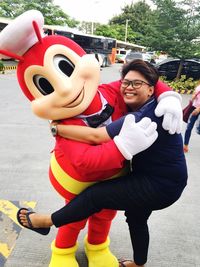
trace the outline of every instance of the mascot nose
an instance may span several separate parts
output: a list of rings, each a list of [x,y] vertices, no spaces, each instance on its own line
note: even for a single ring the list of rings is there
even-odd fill
[[[73,89],[72,83],[70,79],[68,78],[63,78],[61,79],[59,78],[54,86],[54,88],[55,92],[61,96],[61,97],[65,97],[71,93]]]

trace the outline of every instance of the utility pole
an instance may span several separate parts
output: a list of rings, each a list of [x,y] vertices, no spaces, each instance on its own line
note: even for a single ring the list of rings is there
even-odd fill
[[[129,19],[126,19],[125,32],[125,43],[127,41],[128,31],[128,25]]]

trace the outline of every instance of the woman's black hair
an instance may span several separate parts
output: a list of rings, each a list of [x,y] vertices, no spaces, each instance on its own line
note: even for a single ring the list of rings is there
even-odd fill
[[[151,86],[155,86],[159,78],[159,74],[157,70],[153,65],[148,62],[144,61],[140,59],[135,59],[128,63],[123,65],[121,73],[122,79],[124,78],[129,71],[136,71],[138,72],[145,77],[145,78]]]

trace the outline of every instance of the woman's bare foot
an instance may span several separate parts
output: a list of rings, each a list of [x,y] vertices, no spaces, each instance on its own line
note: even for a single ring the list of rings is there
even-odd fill
[[[35,228],[48,228],[52,226],[53,224],[51,219],[51,215],[45,215],[34,213],[29,213],[31,212],[25,209],[22,209],[19,214],[20,222],[21,222],[23,226],[30,228],[32,227]],[[30,221],[32,225],[30,227]],[[29,221],[28,219],[27,217],[29,217]]]

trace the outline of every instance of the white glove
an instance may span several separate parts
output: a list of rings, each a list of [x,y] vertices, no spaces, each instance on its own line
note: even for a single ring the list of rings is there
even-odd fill
[[[168,91],[163,93],[158,97],[158,104],[155,110],[155,115],[158,117],[164,116],[162,125],[165,130],[169,131],[170,134],[180,133],[182,128],[183,116],[182,108],[181,103],[182,99],[180,95],[180,94],[177,93],[172,91]]]
[[[125,119],[120,132],[119,135],[118,135],[114,137],[114,141],[119,150],[126,159],[128,160],[132,159],[133,155],[134,155],[146,149],[152,145],[157,138],[158,134],[156,130],[157,126],[157,124],[150,119],[146,117],[137,123],[135,121],[135,116],[131,114],[128,114]]]

